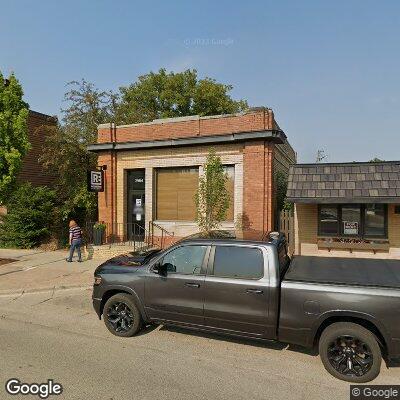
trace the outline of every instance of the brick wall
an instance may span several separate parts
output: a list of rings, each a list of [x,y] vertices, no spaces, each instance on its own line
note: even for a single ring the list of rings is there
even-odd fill
[[[274,144],[262,141],[217,145],[213,147],[221,158],[223,164],[235,165],[234,212],[235,223],[225,223],[221,226],[225,229],[232,229],[243,222],[252,229],[265,231],[272,230],[274,225],[274,195],[272,170],[273,172]],[[126,173],[128,169],[145,168],[146,194],[146,222],[153,220],[153,182],[154,168],[164,167],[197,166],[201,167],[204,163],[209,150],[209,146],[193,146],[189,147],[118,152],[113,160],[110,153],[102,153],[99,157],[98,164],[107,166],[105,173],[105,191],[98,194],[99,208],[99,221],[127,223],[126,193]],[[180,237],[196,232],[198,228],[195,222],[163,221],[156,221],[169,231]]]
[[[289,170],[290,165],[296,163],[297,156],[295,152],[287,140],[284,144],[275,144],[274,163],[274,171],[278,171],[282,172],[287,175]]]
[[[38,186],[43,185],[53,185],[56,177],[44,171],[38,160],[43,148],[43,144],[45,139],[44,132],[39,129],[42,125],[55,125],[57,120],[53,117],[32,111],[30,111],[28,117],[28,136],[31,144],[31,148],[23,161],[22,168],[17,179],[20,182],[30,182],[34,185]]]
[[[274,229],[274,209],[275,195],[273,175],[275,159],[275,144],[265,141],[250,141],[245,143],[231,144],[224,144],[212,146],[221,157],[223,164],[235,164],[235,205],[234,210],[235,224],[242,224],[253,229],[266,231]],[[145,168],[146,192],[146,222],[153,220],[153,168],[198,165],[200,174],[210,146],[190,146],[169,148],[116,152],[101,152],[99,158],[99,165],[108,165],[105,174],[106,191],[99,194],[99,220],[109,222],[127,223],[126,201],[126,173],[128,169]],[[109,124],[98,126],[98,142],[127,142],[156,140],[247,132],[254,132],[279,128],[275,121],[272,109],[260,108],[239,114],[205,117],[197,116],[159,120],[147,123],[113,127]],[[198,230],[194,222],[185,223],[165,221],[161,224],[169,231],[173,231],[176,236],[185,236]],[[293,150],[287,142],[278,151],[284,160],[292,159]],[[231,223],[222,225],[224,229],[232,229],[235,225]]]
[[[112,176],[113,170],[112,166],[112,162],[111,154],[105,153],[98,156],[98,165],[106,166],[107,169],[104,172],[104,192],[98,192],[98,205],[99,221],[103,221],[107,223],[111,223],[113,221],[112,214],[114,206],[115,196],[113,196],[114,184]]]
[[[244,225],[248,224],[248,228],[263,231],[268,231],[273,229],[274,223],[274,214],[273,216],[274,202],[273,169],[274,147],[272,143],[260,141],[245,142],[243,159],[244,177],[243,188],[244,186],[244,196],[243,213]]]
[[[250,110],[245,113],[205,117],[196,116],[168,119],[157,120],[147,123],[117,126],[116,129],[116,141],[118,142],[172,139],[178,138],[227,134],[242,132],[259,131],[274,129],[277,127],[272,110],[263,108],[255,110]],[[98,134],[98,142],[102,143],[111,141],[109,124],[99,125]]]
[[[127,223],[126,174],[128,170],[138,168],[145,168],[145,196],[146,200],[145,213],[145,218],[146,222],[154,220],[153,210],[154,186],[153,178],[155,168],[172,167],[199,166],[199,174],[202,174],[202,166],[205,162],[209,150],[209,146],[193,146],[177,148],[155,149],[135,151],[126,151],[117,153],[117,183],[116,220],[121,223]],[[243,144],[228,144],[212,146],[220,157],[223,164],[235,166],[234,212],[235,218],[242,213],[243,205]],[[168,231],[174,233],[175,237],[183,237],[194,233],[198,231],[197,224],[193,221],[155,221]],[[234,229],[234,222],[223,223],[223,227],[227,229]]]

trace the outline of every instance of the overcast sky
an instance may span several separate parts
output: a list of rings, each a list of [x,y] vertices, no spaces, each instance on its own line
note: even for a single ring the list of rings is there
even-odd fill
[[[26,99],[33,110],[49,114],[59,114],[66,82],[84,78],[102,89],[115,89],[134,81],[140,75],[164,67],[175,72],[195,67],[201,76],[208,76],[234,86],[233,97],[247,99],[251,106],[267,106],[273,109],[278,122],[287,135],[301,162],[315,162],[317,149],[324,149],[328,156],[327,161],[362,161],[377,157],[387,160],[400,159],[399,111],[400,101],[400,1],[323,1],[196,1],[71,1],[20,1],[2,0],[0,11],[0,70],[6,75],[13,70],[23,85]]]

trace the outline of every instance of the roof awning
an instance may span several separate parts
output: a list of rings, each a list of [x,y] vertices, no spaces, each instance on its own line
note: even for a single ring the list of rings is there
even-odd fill
[[[400,161],[389,161],[387,162],[345,163],[313,164],[298,164],[290,167],[287,195],[287,201],[294,203],[389,203],[400,204]]]

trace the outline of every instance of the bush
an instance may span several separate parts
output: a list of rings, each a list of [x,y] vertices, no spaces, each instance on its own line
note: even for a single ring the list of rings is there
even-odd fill
[[[0,246],[6,247],[31,248],[39,245],[45,240],[49,239],[54,218],[56,195],[54,191],[46,187],[35,187],[27,183],[18,187],[11,196],[6,204],[8,211],[7,215],[3,217],[3,222],[0,226]]]

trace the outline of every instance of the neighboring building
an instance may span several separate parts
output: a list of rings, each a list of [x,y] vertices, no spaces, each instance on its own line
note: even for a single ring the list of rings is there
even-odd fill
[[[133,223],[146,229],[150,220],[173,234],[175,239],[199,231],[195,221],[196,211],[194,197],[209,149],[214,148],[220,157],[229,177],[229,185],[232,201],[223,229],[232,229],[241,224],[251,229],[268,231],[274,229],[274,171],[278,169],[288,172],[289,165],[296,161],[295,153],[287,141],[286,136],[275,121],[272,110],[261,107],[244,113],[204,117],[194,116],[156,120],[146,123],[120,126],[100,125],[98,129],[98,143],[89,146],[89,150],[98,153],[98,165],[105,165],[105,191],[98,194],[99,208],[99,220],[110,224],[112,233],[129,238]]]
[[[28,115],[28,119],[27,123],[28,127],[28,138],[31,145],[31,148],[24,159],[20,173],[18,174],[17,181],[21,183],[26,182],[31,182],[34,186],[49,185],[49,186],[54,185],[55,177],[43,170],[43,168],[39,162],[38,158],[43,148],[43,144],[45,139],[44,133],[37,129],[42,126],[47,125],[55,125],[57,122],[56,118],[54,117],[30,110]],[[6,208],[0,205],[0,215],[4,215],[6,212]]]
[[[30,110],[28,117],[28,138],[31,145],[31,148],[23,160],[22,168],[17,179],[20,182],[29,182],[36,186],[41,186],[45,185],[50,186],[54,184],[55,180],[55,176],[45,171],[39,162],[38,159],[43,149],[45,139],[44,132],[39,129],[41,127],[47,125],[55,125],[58,120],[54,117]]]
[[[287,200],[295,204],[295,254],[310,255],[385,258],[400,259],[400,161],[390,161],[388,162],[365,162],[314,164],[298,164],[290,167]]]

